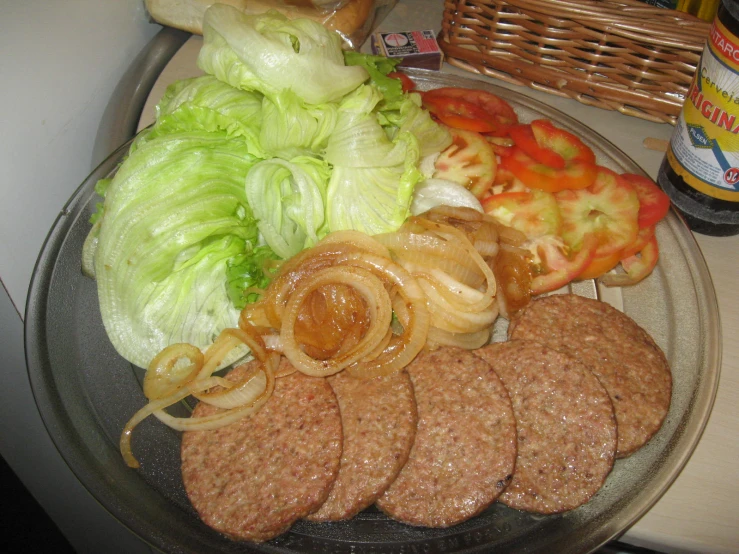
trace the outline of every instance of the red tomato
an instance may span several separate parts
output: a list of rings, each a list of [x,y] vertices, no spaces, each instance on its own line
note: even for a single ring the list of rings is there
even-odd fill
[[[531,125],[514,125],[509,132],[510,136],[518,147],[537,162],[556,169],[565,169],[565,159],[558,153],[548,148],[539,145],[533,132]]]
[[[518,230],[525,234],[529,240],[544,235],[557,235],[561,226],[561,216],[554,196],[550,193],[533,189],[527,192],[505,192],[489,196],[482,200],[482,204],[484,211],[500,223]]]
[[[442,97],[434,97],[427,93],[423,95],[423,105],[440,121],[446,125],[453,128],[477,132],[490,132],[496,129],[496,123],[490,118],[489,114],[477,106],[460,98]]]
[[[481,90],[457,87],[443,87],[427,91],[424,95],[424,97],[430,96],[434,98],[439,97],[443,97],[463,99],[467,102],[474,104],[489,114],[496,123],[496,129],[492,131],[485,131],[497,136],[505,136],[511,126],[518,123],[518,118],[514,110],[510,104],[501,98],[491,93]]]
[[[449,128],[453,141],[449,147],[440,154],[435,163],[434,177],[455,182],[464,186],[479,198],[483,198],[491,188],[497,171],[497,162],[491,146],[479,133],[459,129]]]
[[[531,126],[532,132],[535,137],[537,143],[540,148],[547,149],[557,153],[567,162],[572,162],[577,161],[589,163],[595,163],[595,153],[586,145],[578,137],[571,133],[555,126],[551,121],[544,119],[532,121]]]
[[[654,225],[666,216],[670,206],[670,199],[658,186],[655,182],[644,176],[636,174],[625,173],[621,176],[630,182],[636,191],[640,204],[638,221],[641,228],[649,227]]]
[[[605,275],[601,278],[601,282],[608,286],[630,286],[639,282],[649,275],[656,266],[659,256],[659,252],[657,240],[654,235],[639,253],[621,260],[621,264],[624,269],[625,273],[616,274],[612,273]]]
[[[597,244],[597,239],[592,235],[585,238],[579,251],[574,251],[565,244],[559,236],[547,235],[534,241],[532,248],[541,261],[534,265],[534,276],[531,287],[532,294],[541,294],[556,290],[576,279],[589,264],[593,258]]]
[[[402,88],[403,92],[407,92],[411,91],[415,89],[415,84],[413,80],[405,73],[398,71],[388,73],[388,77],[397,79],[401,81]]]
[[[618,251],[612,254],[598,257],[594,256],[588,265],[577,278],[579,280],[595,279],[606,273],[618,265],[622,257],[621,252]]]
[[[655,226],[645,227],[640,228],[637,237],[633,243],[624,249],[621,253],[621,258],[627,258],[640,252],[655,235]]]
[[[555,194],[563,219],[561,236],[567,244],[576,249],[582,244],[587,236],[593,235],[598,238],[597,257],[603,257],[622,251],[636,240],[639,228],[638,223],[639,204],[637,194],[628,182],[614,172],[599,166],[596,180],[590,187],[580,190],[565,190]]]
[[[585,189],[593,183],[598,172],[597,166],[593,164],[584,162],[571,162],[563,169],[557,169],[537,162],[517,146],[513,146],[510,155],[501,158],[501,167],[511,172],[527,186],[550,192],[556,192],[568,189]]]

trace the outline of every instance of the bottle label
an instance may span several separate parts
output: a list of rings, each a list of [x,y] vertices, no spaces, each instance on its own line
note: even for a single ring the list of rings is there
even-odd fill
[[[716,18],[711,28],[708,40],[671,140],[667,155],[670,165],[691,187],[707,195],[720,200],[739,202],[739,40]]]

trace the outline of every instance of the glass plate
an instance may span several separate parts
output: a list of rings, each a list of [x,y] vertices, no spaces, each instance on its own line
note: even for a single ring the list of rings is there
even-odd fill
[[[680,472],[697,443],[710,413],[718,382],[721,350],[717,302],[709,273],[694,238],[680,218],[673,212],[656,229],[662,254],[654,273],[637,287],[602,290],[591,281],[576,285],[573,292],[603,299],[627,313],[652,335],[668,356],[674,379],[672,405],[663,427],[646,446],[627,459],[617,461],[603,488],[584,506],[561,515],[536,516],[497,504],[465,523],[446,529],[415,528],[392,521],[371,507],[349,522],[316,524],[301,521],[281,537],[260,545],[230,541],[202,524],[187,499],[180,476],[179,434],[151,418],[139,425],[134,436],[134,448],[142,465],[140,471],[127,468],[118,450],[119,435],[128,418],[146,402],[140,384],[142,372],[118,356],[107,338],[100,317],[95,283],[80,273],[82,244],[90,227],[88,221],[97,201],[93,188],[98,179],[111,175],[127,153],[128,143],[116,151],[91,174],[69,201],[52,228],[39,257],[30,288],[26,317],[26,351],[30,379],[40,413],[57,448],[80,481],[109,512],[144,540],[162,551],[181,553],[232,552],[356,552],[381,553],[480,552],[589,552],[622,533],[654,504]],[[462,86],[488,90],[510,101],[525,122],[543,116],[583,138],[594,150],[601,164],[620,172],[643,172],[622,151],[588,128],[560,112],[530,98],[480,81],[419,70],[411,72],[421,90],[441,86]],[[506,331],[500,324],[496,330],[499,336]]]

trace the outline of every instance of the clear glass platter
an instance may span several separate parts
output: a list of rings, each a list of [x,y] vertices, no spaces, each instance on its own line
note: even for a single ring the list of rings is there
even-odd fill
[[[38,259],[30,290],[25,319],[27,364],[32,387],[40,413],[57,448],[79,480],[106,509],[138,536],[161,551],[174,553],[243,552],[338,552],[368,553],[539,552],[579,553],[592,551],[626,530],[660,498],[682,469],[697,444],[712,408],[720,372],[721,338],[716,297],[706,264],[690,231],[673,211],[656,229],[662,256],[653,274],[639,285],[624,289],[602,289],[590,280],[573,286],[574,292],[606,301],[627,313],[651,334],[666,354],[673,372],[674,388],[670,411],[662,429],[646,446],[631,457],[618,461],[604,486],[588,504],[561,515],[537,516],[496,504],[472,520],[448,529],[413,528],[393,521],[371,508],[350,521],[330,524],[298,522],[289,533],[263,544],[236,543],[218,534],[201,522],[187,499],[180,476],[179,434],[150,418],[137,428],[133,444],[142,468],[134,471],[125,465],[118,450],[118,437],[128,418],[146,402],[140,386],[142,371],[119,357],[109,342],[100,319],[95,282],[81,274],[81,250],[98,197],[93,193],[96,180],[112,175],[128,150],[128,143],[116,151],[91,174],[69,200],[51,230]],[[441,86],[461,86],[488,90],[510,101],[524,122],[544,116],[578,135],[593,148],[600,163],[617,171],[643,173],[623,152],[595,132],[562,113],[532,99],[480,81],[418,70],[410,72],[421,90]],[[495,333],[505,333],[500,325]]]

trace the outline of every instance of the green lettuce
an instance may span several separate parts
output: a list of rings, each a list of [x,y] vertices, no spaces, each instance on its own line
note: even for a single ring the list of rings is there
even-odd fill
[[[362,67],[367,71],[370,77],[370,81],[381,92],[385,106],[391,109],[395,108],[397,104],[403,100],[404,96],[402,88],[402,84],[400,80],[388,76],[389,73],[396,71],[396,67],[401,61],[401,59],[391,59],[383,56],[367,54],[354,51],[347,51],[343,53],[347,65]]]
[[[411,133],[402,133],[396,138],[392,149],[405,153],[401,164],[370,167],[360,167],[334,166],[328,186],[327,197],[327,216],[329,228],[333,231],[348,229],[358,230],[370,235],[394,231],[398,229],[408,216],[414,187],[423,177],[418,168],[419,156],[418,141]]]
[[[288,258],[313,245],[328,232],[324,208],[326,191],[330,170],[326,161],[307,156],[301,156],[288,161],[276,158],[259,162],[248,173],[246,180],[246,196],[256,218],[261,236],[274,252],[283,258]]]
[[[203,26],[204,43],[196,63],[202,70],[235,87],[245,90],[257,90],[269,96],[290,89],[307,103],[320,104],[338,100],[368,78],[367,70],[357,66],[347,66],[344,60],[340,36],[317,22],[306,19],[290,19],[276,11],[255,15],[248,15],[229,5],[215,4],[206,11]]]
[[[271,279],[271,273],[269,269],[269,264],[280,258],[269,247],[265,245],[254,248],[245,248],[241,254],[228,260],[226,270],[228,295],[235,308],[241,310],[248,304],[256,301],[260,298],[257,293],[247,290],[251,288],[266,289]]]
[[[260,131],[262,120],[262,94],[236,89],[210,75],[177,81],[170,85],[156,107],[156,121],[153,127],[138,135],[132,147],[134,150],[142,143],[153,138],[175,132],[200,130],[209,131],[224,131],[230,136],[244,140],[250,154],[259,157],[266,156],[259,142]]]
[[[336,124],[338,112],[338,104],[328,103],[317,105],[307,104],[292,91],[288,90],[263,99],[262,122],[260,137],[260,144],[268,155],[264,157],[279,157],[287,159],[302,155],[318,156],[322,153]]]
[[[107,333],[118,352],[132,363],[145,368],[160,350],[172,343],[186,342],[205,349],[223,328],[237,324],[239,313],[229,298],[227,269],[230,261],[239,259],[258,243],[257,222],[246,198],[244,183],[249,170],[258,160],[249,153],[245,141],[234,140],[222,131],[190,131],[155,137],[143,143],[131,153],[105,188],[105,207],[100,223],[94,255],[94,268],[102,317]]]

